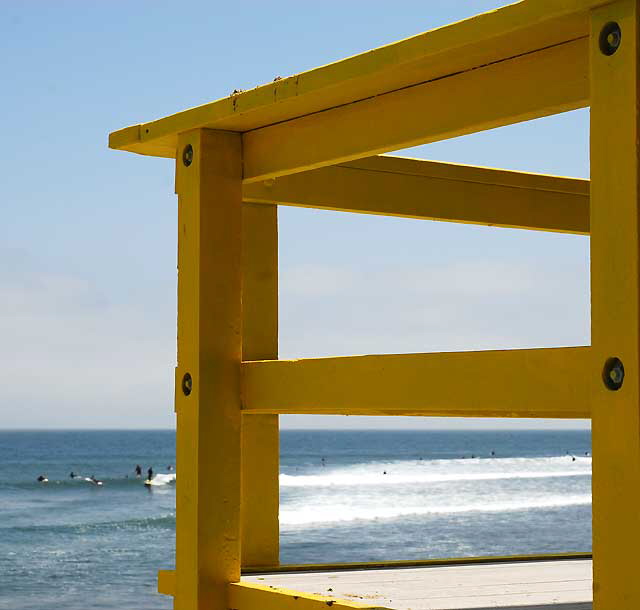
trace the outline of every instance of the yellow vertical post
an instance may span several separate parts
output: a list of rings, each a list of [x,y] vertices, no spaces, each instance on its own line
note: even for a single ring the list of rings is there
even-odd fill
[[[640,546],[640,386],[639,382],[640,318],[640,253],[638,188],[639,184],[638,75],[638,1],[622,0],[595,10],[592,15],[590,63],[591,67],[591,236],[592,360],[593,501],[594,610],[603,610],[640,608],[640,580],[638,576],[637,550]]]
[[[227,584],[240,579],[241,410],[240,406],[241,316],[241,245],[242,203],[241,188],[242,168],[241,137],[236,134],[202,129],[180,134],[175,187],[179,196],[178,285],[178,364],[176,372],[177,450],[176,549],[176,578],[174,607],[178,610],[226,610]]]
[[[242,429],[242,566],[273,566],[279,564],[279,428],[277,415],[244,415]],[[243,360],[271,360],[278,358],[278,253],[277,206],[244,203],[243,211]]]

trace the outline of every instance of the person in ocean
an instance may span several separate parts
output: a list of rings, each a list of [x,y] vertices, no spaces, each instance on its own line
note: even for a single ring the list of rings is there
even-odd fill
[[[168,471],[172,471],[174,470],[174,466],[170,464],[170,465],[167,466]]]
[[[37,481],[41,483],[43,483],[48,482],[48,478],[44,475],[40,475],[37,477]]]
[[[137,478],[140,478],[142,473],[142,469],[140,465],[138,463],[135,468],[135,473]]]
[[[148,480],[152,480],[153,478],[153,471],[152,467],[149,467],[147,474],[148,476]]]
[[[99,480],[95,478],[95,475],[92,475],[89,479],[94,485],[98,486],[102,485],[102,481]]]
[[[76,478],[80,476],[78,475],[76,475],[72,470],[69,475],[71,479],[75,479]]]

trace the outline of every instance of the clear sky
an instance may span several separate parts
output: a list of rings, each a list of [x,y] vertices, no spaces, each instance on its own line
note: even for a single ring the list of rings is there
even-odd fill
[[[0,245],[0,427],[173,427],[173,369],[175,362],[176,265],[176,208],[172,161],[108,150],[108,132],[161,116],[348,56],[499,6],[504,2],[467,0],[271,2],[159,1],[6,0],[0,3],[0,118],[3,141],[0,156],[2,183]],[[280,208],[281,305],[280,355],[286,357],[576,345],[589,344],[589,293],[588,238],[286,208]],[[410,150],[411,156],[588,178],[588,111],[584,110]],[[470,420],[305,418],[283,417],[283,426],[493,426],[506,424]],[[508,422],[509,426],[587,425],[583,422]]]

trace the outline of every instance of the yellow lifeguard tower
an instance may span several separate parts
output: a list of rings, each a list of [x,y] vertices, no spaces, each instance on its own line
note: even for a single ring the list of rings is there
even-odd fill
[[[640,3],[636,0],[524,0],[516,4],[155,121],[111,133],[111,148],[176,159],[176,189],[179,196],[178,361],[176,372],[177,453],[178,460],[176,571],[160,573],[159,590],[172,595],[178,610],[300,610],[362,608],[591,608],[591,562],[583,557],[435,565],[438,561],[346,566],[278,567],[278,413],[450,416],[591,418],[593,423],[593,607],[597,610],[639,610],[640,602],[637,550],[640,546],[640,345],[639,85]],[[277,352],[277,205],[286,205],[591,235],[592,346],[588,347],[480,352],[366,356],[281,361]],[[391,151],[584,107],[591,106],[591,182],[379,155]]]

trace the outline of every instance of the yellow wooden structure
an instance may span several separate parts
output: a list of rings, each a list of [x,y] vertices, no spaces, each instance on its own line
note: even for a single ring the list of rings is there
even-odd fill
[[[640,452],[639,127],[639,0],[524,0],[518,3],[161,119],[111,133],[111,148],[176,159],[176,189],[179,197],[178,364],[176,371],[177,451],[178,466],[176,571],[160,573],[160,591],[174,595],[177,610],[319,608],[325,604],[313,596],[239,582],[244,566],[274,567],[278,564],[278,413],[451,416],[591,418],[593,423],[593,530],[594,608],[598,610],[637,610],[640,606],[637,550],[640,546]],[[281,361],[277,349],[277,204],[591,235],[592,343],[590,347],[482,352],[370,356]],[[391,151],[587,106],[591,106],[591,182],[379,155]],[[217,471],[215,482],[199,473]],[[335,602],[336,607],[357,607],[350,602]]]

